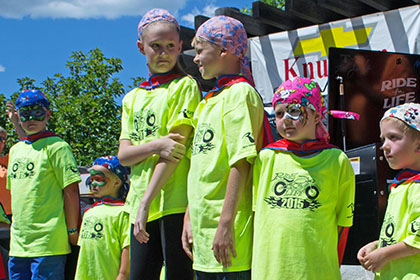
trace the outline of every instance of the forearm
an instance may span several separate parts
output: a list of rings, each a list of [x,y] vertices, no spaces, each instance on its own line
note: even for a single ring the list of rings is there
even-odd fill
[[[79,190],[78,183],[72,183],[65,188],[63,192],[64,198],[64,205],[66,224],[68,229],[77,227],[79,226],[80,216]]]
[[[233,225],[236,215],[239,206],[245,189],[246,185],[248,179],[250,166],[246,159],[242,159],[235,164],[231,169],[229,174],[227,187],[223,206],[220,219],[219,224],[226,225]]]
[[[119,273],[116,279],[119,280],[124,280],[129,279],[129,247],[126,247],[122,249],[121,260]]]
[[[179,162],[172,162],[168,160],[163,159],[159,159],[159,160],[155,167],[152,177],[146,190],[141,201],[140,208],[148,209],[151,203],[156,196],[169,179],[170,177],[177,167]]]
[[[27,136],[26,133],[23,129],[19,122],[16,120],[17,121],[12,121],[12,122],[14,126],[18,136],[21,141],[23,138]]]
[[[389,262],[393,260],[402,258],[407,257],[418,254],[420,253],[420,249],[418,249],[407,244],[403,242],[398,242],[398,243],[385,247],[381,248],[386,258],[387,262]]]
[[[157,153],[158,151],[158,142],[159,138],[146,143],[139,145],[132,145],[131,140],[121,140],[118,153],[118,158],[121,164],[125,166],[131,166],[136,164]]]

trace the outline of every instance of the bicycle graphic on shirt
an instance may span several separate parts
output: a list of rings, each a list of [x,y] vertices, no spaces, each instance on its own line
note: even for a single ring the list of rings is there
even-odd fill
[[[310,177],[305,175],[293,173],[292,174],[284,173],[276,173],[274,178],[272,180],[273,183],[272,188],[274,195],[265,198],[264,201],[273,208],[296,209],[303,209],[313,211],[321,206],[321,204],[317,199],[320,193],[319,189],[316,185],[314,180]]]

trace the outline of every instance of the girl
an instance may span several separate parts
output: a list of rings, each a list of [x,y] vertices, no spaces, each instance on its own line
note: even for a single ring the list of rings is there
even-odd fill
[[[187,203],[187,176],[189,168],[189,160],[184,157],[185,147],[189,145],[192,128],[191,119],[196,107],[200,101],[201,95],[197,82],[192,78],[183,74],[176,61],[182,46],[179,35],[179,26],[176,20],[168,11],[161,9],[153,9],[146,13],[139,23],[138,30],[139,38],[137,45],[141,53],[146,56],[150,77],[137,88],[129,92],[123,99],[122,128],[118,155],[122,164],[132,166],[131,181],[131,188],[126,201],[126,207],[130,213],[131,231],[130,259],[131,265],[130,279],[158,280],[164,259],[167,279],[192,279],[191,262],[182,249],[181,238],[183,218]]]

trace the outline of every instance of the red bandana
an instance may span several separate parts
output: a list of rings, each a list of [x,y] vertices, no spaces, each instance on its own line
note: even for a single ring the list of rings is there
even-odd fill
[[[412,182],[420,182],[420,171],[411,170],[409,169],[405,169],[400,172],[395,176],[394,181],[389,187],[390,187],[390,189],[396,187],[402,183],[407,181]]]
[[[146,89],[150,90],[160,86],[160,85],[165,84],[173,80],[182,76],[182,75],[170,72],[166,73],[160,74],[154,74],[150,76],[148,80],[143,81],[138,87]]]
[[[33,134],[23,138],[22,141],[23,141],[27,144],[31,144],[40,139],[48,137],[53,137],[55,136],[60,137],[60,136],[50,131],[44,131],[39,133]]]
[[[301,153],[314,152],[321,151],[327,149],[335,148],[339,148],[331,144],[318,140],[319,139],[313,140],[309,140],[303,143],[304,144],[299,144],[288,140],[286,139],[282,139],[278,141],[267,146],[266,148],[270,149],[283,151],[288,152],[296,152]]]
[[[208,93],[205,97],[205,99],[212,97],[214,93],[218,92],[219,91],[228,86],[232,85],[236,83],[245,82],[253,86],[244,76],[236,75],[226,75],[218,78],[218,80],[216,82],[216,86],[210,91]]]
[[[124,201],[120,199],[118,199],[111,197],[105,196],[94,203],[91,207],[86,209],[85,212],[97,206],[105,204],[110,205],[124,205]]]

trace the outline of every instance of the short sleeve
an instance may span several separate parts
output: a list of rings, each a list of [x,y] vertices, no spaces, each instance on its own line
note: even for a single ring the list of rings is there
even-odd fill
[[[245,158],[252,164],[257,154],[262,139],[260,139],[263,120],[263,107],[262,102],[256,91],[252,87],[244,83],[240,83],[234,89],[232,85],[232,92],[230,92],[226,102],[227,106],[235,105],[224,112],[223,119],[224,131],[229,162],[229,166],[233,166],[238,161]]]
[[[257,157],[254,163],[253,170],[253,197],[252,202],[253,202],[252,206],[254,212],[255,210],[258,197],[258,190],[260,182],[261,168],[261,152]]]
[[[343,152],[339,157],[341,169],[340,175],[338,196],[336,213],[337,217],[337,225],[344,227],[348,227],[352,226],[353,222],[354,208],[355,186],[355,177],[354,172],[349,160]]]
[[[121,125],[121,129],[120,140],[130,140],[129,133],[134,129],[130,126],[132,126],[132,122],[130,122],[130,115],[132,114],[131,109],[132,104],[131,99],[132,94],[133,96],[133,92],[129,92],[123,99],[122,104]]]
[[[188,76],[182,78],[177,82],[170,85],[170,89],[171,95],[168,115],[167,130],[171,131],[174,127],[185,124],[183,125],[193,126],[193,116],[197,106],[200,102],[201,98],[201,92],[196,81],[192,78]]]
[[[420,249],[420,190],[419,192],[420,184],[413,184],[410,186],[409,195],[408,193],[409,206],[407,210],[409,219],[408,222],[409,222],[408,227],[406,230],[408,236],[402,241],[406,244],[410,246],[415,248]]]
[[[58,183],[63,189],[69,185],[73,183],[80,182],[81,180],[77,165],[70,147],[66,142],[62,141],[61,142],[57,142],[52,145],[49,151],[49,159],[53,169],[56,178]]]

